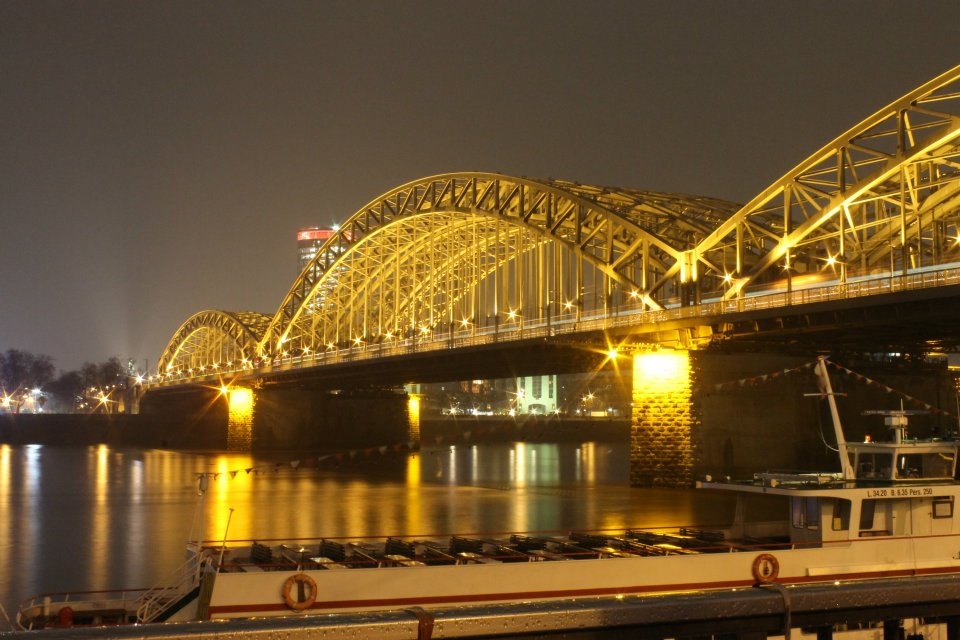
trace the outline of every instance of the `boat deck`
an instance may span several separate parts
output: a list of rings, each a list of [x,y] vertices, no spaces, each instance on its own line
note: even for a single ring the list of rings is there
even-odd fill
[[[287,571],[324,569],[328,570],[427,565],[462,565],[478,563],[506,563],[719,553],[783,548],[791,545],[786,538],[741,539],[729,540],[721,530],[681,528],[674,531],[630,530],[613,535],[590,532],[573,532],[565,536],[536,536],[515,534],[505,538],[452,536],[447,540],[413,540],[391,537],[382,542],[323,539],[310,545],[288,544],[269,546],[255,541],[248,547],[228,547],[221,572]]]

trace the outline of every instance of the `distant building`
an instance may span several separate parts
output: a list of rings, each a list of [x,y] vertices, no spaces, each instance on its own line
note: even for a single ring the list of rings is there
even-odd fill
[[[330,238],[335,234],[336,230],[313,227],[312,228],[302,229],[297,232],[298,268],[298,273],[302,273],[306,267],[316,255],[320,247]]]
[[[541,375],[516,378],[516,413],[521,414],[548,415],[557,411],[557,375]]]

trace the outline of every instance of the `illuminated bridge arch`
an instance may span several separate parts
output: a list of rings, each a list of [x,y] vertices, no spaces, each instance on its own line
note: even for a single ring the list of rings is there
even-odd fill
[[[632,307],[657,309],[682,293],[665,274],[697,268],[682,262],[692,248],[738,209],[738,205],[714,199],[591,186],[555,180],[536,180],[485,173],[454,173],[425,178],[396,188],[359,210],[327,241],[287,294],[260,345],[262,355],[293,355],[376,341],[438,336],[438,332],[511,331],[528,322],[575,322],[581,314]]]
[[[262,339],[266,328],[271,320],[271,316],[253,312],[229,312],[217,310],[206,310],[191,316],[176,332],[159,360],[158,369],[161,373],[170,372],[201,372],[223,366],[234,366],[240,363],[252,362],[257,352],[257,346]]]
[[[534,326],[544,334],[576,328],[581,321],[646,310],[658,312],[637,317],[637,322],[657,323],[663,309],[734,300],[745,307],[749,296],[809,287],[834,287],[871,279],[899,277],[960,262],[960,73],[957,66],[872,115],[826,145],[743,206],[715,199],[480,173],[451,173],[422,179],[397,187],[357,211],[337,230],[293,284],[274,316],[207,311],[193,316],[174,335],[160,361],[160,371],[191,371],[257,356],[272,364],[323,351],[401,341],[407,350],[423,342],[469,344],[476,333],[488,338]],[[709,308],[736,311],[733,302]],[[780,304],[791,304],[793,296],[779,296]]]
[[[724,287],[709,293],[732,299],[779,281],[789,287],[826,280],[844,283],[853,279],[888,274],[892,277],[925,268],[960,262],[960,199],[960,67],[954,68],[884,108],[829,143],[746,204],[736,214],[701,239],[693,252],[705,272],[724,274]]]

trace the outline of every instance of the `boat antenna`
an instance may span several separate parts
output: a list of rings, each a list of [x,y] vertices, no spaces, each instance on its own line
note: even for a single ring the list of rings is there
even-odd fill
[[[226,543],[231,520],[234,510],[233,508],[229,508],[229,512],[226,524],[221,548],[217,568],[218,574],[222,566]]]
[[[847,450],[847,445],[840,420],[835,398],[827,368],[827,358],[819,355],[815,370],[819,380],[819,396],[825,396],[829,406],[839,453],[842,474],[845,480],[854,480],[855,476]]]
[[[188,538],[188,542],[192,544],[194,541],[194,535],[196,532],[196,546],[198,550],[202,547],[202,539],[204,527],[204,508],[205,494],[209,487],[209,474],[205,473],[198,473],[197,494],[198,498],[190,531]]]

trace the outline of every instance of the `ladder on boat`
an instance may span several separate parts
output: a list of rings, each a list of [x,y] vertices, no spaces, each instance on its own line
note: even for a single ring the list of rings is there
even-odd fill
[[[195,553],[190,556],[187,561],[177,568],[167,580],[143,593],[137,600],[137,622],[141,624],[161,621],[166,618],[163,615],[182,602],[184,598],[194,591],[199,589],[200,577],[206,557],[205,553]]]

